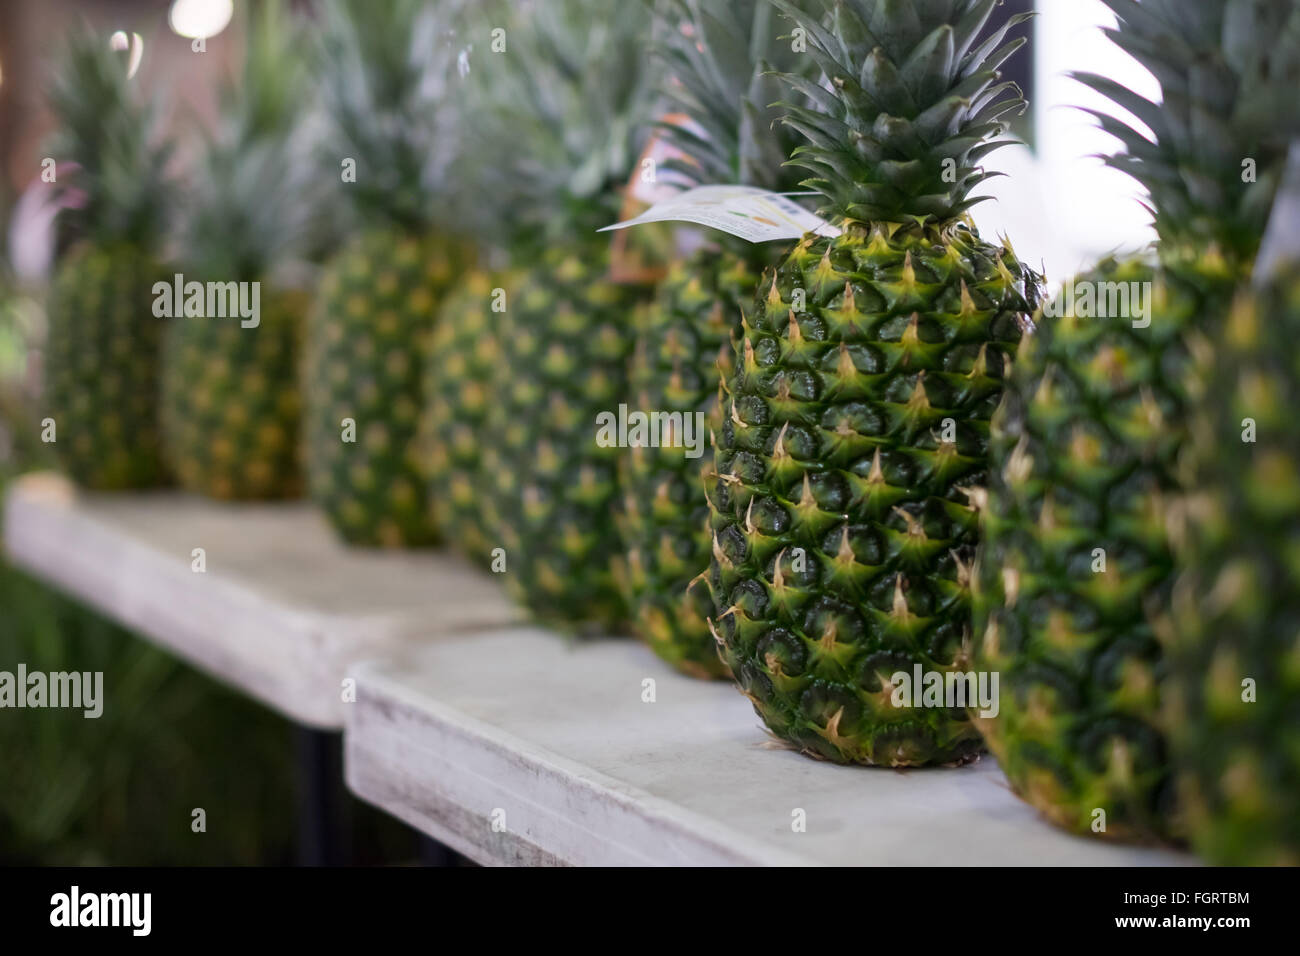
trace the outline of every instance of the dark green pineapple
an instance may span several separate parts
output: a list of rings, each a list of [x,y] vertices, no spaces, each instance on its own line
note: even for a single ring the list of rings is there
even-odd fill
[[[570,245],[554,247],[520,278],[516,300],[499,322],[504,350],[488,421],[483,465],[488,479],[489,513],[497,516],[496,536],[507,555],[506,585],[512,595],[541,621],[564,630],[617,630],[623,626],[626,611],[614,566],[621,549],[612,514],[617,494],[618,447],[601,447],[597,442],[597,414],[614,410],[627,399],[626,363],[633,343],[626,321],[649,291],[641,285],[616,283],[610,279],[608,239],[578,239]]]
[[[1151,103],[1103,76],[1080,78],[1155,131],[1155,140],[1102,113],[1096,116],[1127,148],[1109,164],[1133,175],[1150,193],[1160,240],[1157,258],[1105,263],[1069,284],[1107,300],[1106,314],[1039,315],[1037,333],[1022,344],[1003,406],[993,420],[993,469],[978,580],[976,663],[1001,675],[1001,713],[979,725],[1015,790],[1063,828],[1124,839],[1152,840],[1176,834],[1174,791],[1160,701],[1167,665],[1156,628],[1166,613],[1175,568],[1165,511],[1183,489],[1178,456],[1186,443],[1190,365],[1185,336],[1220,328],[1234,289],[1249,272],[1285,156],[1286,127],[1296,128],[1295,67],[1269,49],[1298,9],[1290,0],[1213,0],[1193,6],[1168,0],[1107,0],[1121,24],[1108,35],[1161,80],[1162,104]],[[1242,173],[1247,156],[1255,165],[1257,182]],[[1130,290],[1128,306],[1110,290]]]
[[[60,128],[52,147],[59,187],[76,201],[59,216],[62,251],[47,301],[48,335],[44,352],[44,416],[55,420],[55,452],[63,470],[78,484],[95,489],[143,488],[164,482],[158,396],[165,319],[155,318],[153,284],[171,273],[158,263],[170,188],[164,172],[171,148],[159,140],[154,108],[137,101],[127,75],[127,53],[111,50],[106,36],[85,28],[73,31],[59,57],[50,84],[50,104]]]
[[[501,158],[502,183],[488,190],[516,224],[509,258],[520,271],[503,313],[492,315],[502,348],[483,443],[486,507],[499,523],[493,537],[506,549],[506,587],[540,620],[569,631],[622,628],[627,613],[613,570],[622,550],[613,519],[621,448],[598,444],[597,416],[627,402],[626,362],[632,348],[632,310],[653,291],[647,281],[617,282],[611,276],[610,238],[595,231],[619,218],[619,188],[631,175],[643,137],[638,131],[649,112],[652,89],[644,51],[650,17],[639,3],[615,8],[592,0],[556,0],[515,10],[489,5],[471,70],[486,153]],[[510,23],[506,53],[488,51],[487,28]]]
[[[809,51],[825,74],[825,83],[786,77],[811,105],[786,107],[786,121],[805,137],[793,160],[814,174],[805,184],[822,195],[822,212],[841,232],[835,236],[806,235],[765,278],[744,325],[735,372],[725,380],[725,413],[710,496],[714,537],[710,576],[725,659],[771,731],[813,756],[844,762],[902,766],[959,761],[979,751],[980,738],[961,706],[907,707],[893,701],[896,673],[967,671],[970,667],[970,582],[979,522],[971,494],[987,479],[987,431],[1008,362],[1038,297],[1038,278],[1005,246],[983,241],[964,214],[986,173],[976,163],[994,149],[1004,116],[1025,106],[1013,84],[998,82],[997,68],[1021,43],[1003,43],[1009,23],[978,43],[994,0],[915,4],[898,0],[848,0],[831,5],[828,27],[784,2],[777,3],[806,32]]]
[[[693,184],[737,184],[783,192],[796,190],[802,173],[785,163],[796,142],[793,131],[777,122],[772,104],[781,94],[773,69],[789,70],[811,61],[794,51],[772,6],[750,0],[669,0],[658,7],[660,54],[666,66],[666,96],[697,126],[666,125],[662,133],[689,158],[671,168]],[[702,678],[728,675],[708,625],[713,603],[701,578],[708,565],[711,539],[703,478],[712,465],[709,448],[694,458],[679,434],[675,445],[628,448],[621,463],[620,530],[627,550],[624,583],[635,632],[660,656],[684,672]],[[722,373],[729,370],[743,310],[751,303],[762,271],[784,251],[777,243],[756,244],[715,232],[698,252],[674,265],[652,303],[635,316],[637,339],[629,371],[633,411],[704,415],[711,433],[720,430],[719,386]]]

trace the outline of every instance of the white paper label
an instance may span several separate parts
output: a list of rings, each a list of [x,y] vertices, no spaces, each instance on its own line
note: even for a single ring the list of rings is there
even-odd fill
[[[778,240],[797,239],[810,232],[831,237],[840,235],[841,231],[818,216],[804,209],[784,195],[756,188],[730,185],[706,185],[687,190],[656,204],[639,216],[601,229],[605,231],[653,222],[668,221],[683,221],[718,229],[754,243]]]

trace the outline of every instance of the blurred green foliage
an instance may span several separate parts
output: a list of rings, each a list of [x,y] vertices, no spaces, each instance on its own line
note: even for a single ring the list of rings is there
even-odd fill
[[[298,831],[293,727],[285,720],[5,563],[0,525],[0,671],[58,671],[103,672],[104,711],[98,719],[86,719],[79,709],[0,709],[0,864],[221,865],[293,863]],[[38,290],[19,290],[5,259],[13,197],[0,176],[0,496],[18,474],[52,465],[47,446],[39,440],[38,364],[31,360],[43,336],[44,318]],[[342,801],[345,851],[354,862],[373,864],[414,859],[414,832],[384,814],[348,798]],[[316,233],[321,256],[335,240],[334,210],[326,210]],[[206,833],[192,831],[193,810],[206,811]]]
[[[46,864],[238,864],[290,862],[294,822],[289,726],[277,717],[9,567],[0,564],[0,669],[13,671],[20,661],[31,671],[103,671],[105,708],[98,719],[86,719],[78,709],[0,709],[0,862]],[[206,812],[206,833],[191,831],[193,809]]]
[[[31,671],[103,671],[104,711],[96,720],[69,709],[0,709],[0,865],[283,865],[293,863],[298,822],[293,729],[290,723],[5,563],[0,549],[0,670],[15,672],[20,661]],[[39,302],[18,293],[0,261],[0,498],[13,477],[50,463],[27,373],[29,353],[41,327]],[[387,815],[347,798],[344,803],[345,851],[354,862],[373,865],[413,860],[416,848],[413,832]],[[192,831],[193,810],[205,810],[206,833]]]
[[[14,672],[21,661],[29,671],[103,671],[105,706],[101,717],[87,720],[78,709],[0,709],[0,864],[241,864],[290,862],[295,832],[291,729],[286,722],[9,566],[0,557],[0,670]],[[44,462],[38,419],[24,383],[34,301],[22,297],[0,271],[0,493],[14,476]],[[206,811],[206,833],[191,831],[193,809]]]

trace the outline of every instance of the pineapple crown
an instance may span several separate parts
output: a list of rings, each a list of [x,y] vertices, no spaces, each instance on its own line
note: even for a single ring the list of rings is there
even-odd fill
[[[655,91],[643,52],[651,23],[648,9],[641,3],[617,5],[604,0],[549,0],[525,4],[488,0],[477,5],[472,66],[468,75],[469,109],[474,115],[475,151],[481,157],[472,170],[479,193],[490,198],[497,224],[511,227],[507,242],[520,242],[520,222],[526,227],[525,246],[593,231],[617,218],[622,192],[645,140],[644,119],[650,114]],[[482,162],[481,156],[501,157],[504,162]]]
[[[773,105],[782,92],[775,72],[799,72],[810,61],[777,35],[773,6],[753,0],[660,0],[656,10],[658,41],[654,51],[666,66],[665,98],[698,126],[698,131],[672,122],[657,125],[662,136],[689,157],[688,162],[672,161],[663,165],[692,184],[733,183],[781,192],[795,191],[803,175],[785,163],[798,143],[796,131],[778,121],[781,115]]]
[[[311,166],[298,160],[304,151],[305,125],[300,121],[303,101],[309,90],[309,65],[302,53],[301,31],[286,13],[282,0],[262,0],[248,20],[245,58],[239,80],[222,86],[220,124],[216,134],[205,137],[205,149],[190,196],[184,232],[189,258],[209,273],[237,280],[255,280],[290,256],[302,252],[321,204],[311,194],[312,183],[321,181]]]
[[[1220,252],[1248,265],[1257,250],[1285,163],[1289,140],[1300,133],[1300,5],[1294,0],[1141,0],[1103,0],[1119,20],[1119,28],[1105,30],[1110,39],[1152,73],[1161,86],[1162,103],[1152,102],[1106,77],[1082,72],[1073,76],[1137,118],[1155,138],[1136,125],[1095,110],[1087,110],[1126,150],[1106,159],[1107,164],[1132,176],[1149,191],[1162,248],[1169,254],[1214,243]],[[1254,161],[1254,180],[1243,174],[1247,159]]]
[[[356,162],[356,180],[341,185],[363,222],[399,225],[413,231],[423,231],[437,222],[456,222],[456,213],[446,208],[460,192],[453,183],[452,166],[461,146],[458,141],[455,24],[467,0],[387,0],[378,7],[370,0],[327,0],[319,54],[319,86],[329,129],[325,137],[337,177],[341,158],[351,158]]]
[[[785,121],[807,140],[793,152],[791,162],[813,173],[803,184],[826,198],[818,213],[826,218],[865,221],[950,221],[986,197],[969,197],[974,187],[993,175],[978,165],[981,159],[1011,141],[995,139],[1005,131],[1004,117],[1027,108],[1016,84],[999,81],[998,67],[1025,42],[1024,38],[1006,41],[1007,32],[1030,15],[1015,15],[979,40],[998,0],[822,0],[825,16],[812,16],[788,0],[770,0],[793,22],[824,77],[816,83],[797,73],[783,73],[782,80],[809,100],[808,106],[784,102]]]
[[[159,112],[155,100],[133,96],[133,78],[128,77],[129,52],[113,49],[109,37],[85,24],[73,29],[56,55],[47,98],[59,125],[49,145],[49,154],[59,159],[58,189],[68,194],[69,202],[60,215],[60,247],[65,247],[72,239],[87,238],[100,242],[127,242],[155,252],[165,232],[171,189],[164,172],[172,153],[172,144],[159,137]],[[62,163],[76,164],[68,170]]]

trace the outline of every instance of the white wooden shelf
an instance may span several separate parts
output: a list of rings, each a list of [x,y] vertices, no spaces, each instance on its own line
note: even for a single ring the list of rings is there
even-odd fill
[[[5,545],[9,559],[291,718],[316,729],[344,727],[347,783],[357,794],[483,864],[1060,864],[1151,865],[1192,863],[1188,855],[1074,838],[1051,828],[1011,794],[992,759],[958,769],[901,771],[833,766],[772,746],[747,701],[726,683],[703,683],[676,675],[633,640],[572,641],[522,623],[494,580],[439,552],[391,553],[345,548],[306,504],[222,505],[171,492],[124,495],[83,495],[55,476],[41,474],[15,482],[5,503]],[[340,682],[355,677],[357,701],[344,703]],[[205,549],[206,572],[192,571],[194,548]],[[793,832],[796,810],[806,815],[806,832]],[[643,701],[646,680],[654,680],[654,703]]]
[[[352,662],[418,640],[509,624],[519,614],[504,597],[498,582],[449,555],[433,551],[399,553],[347,548],[338,542],[322,518],[307,503],[222,504],[175,492],[99,495],[81,493],[57,475],[33,473],[14,483],[5,502],[4,540],[8,559],[299,723],[325,730],[343,726],[343,683]],[[206,571],[194,572],[192,552],[203,548]]]
[[[1189,856],[1164,850],[1125,847],[1067,835],[1049,826],[1011,793],[991,757],[964,768],[902,771],[829,765],[771,745],[747,701],[729,684],[697,682],[671,673],[647,649],[625,639],[576,643],[539,629],[519,628],[433,644],[358,668],[358,701],[348,709],[345,744],[347,778],[351,790],[480,863],[606,865],[680,864],[999,865],[1163,865],[1192,863]],[[655,702],[643,702],[643,681],[655,680]],[[794,832],[795,811],[806,814],[806,832]]]

